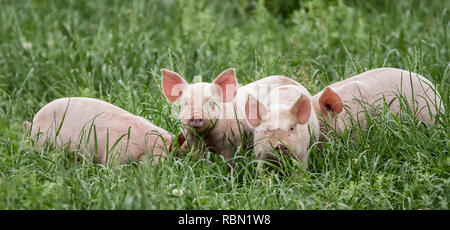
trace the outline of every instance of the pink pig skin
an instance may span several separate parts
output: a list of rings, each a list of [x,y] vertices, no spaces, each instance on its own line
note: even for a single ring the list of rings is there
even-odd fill
[[[241,140],[239,133],[239,128],[245,134],[244,137],[249,136],[254,131],[254,127],[249,124],[246,118],[245,111],[245,104],[249,94],[255,95],[259,99],[265,98],[271,91],[271,90],[280,86],[293,85],[300,85],[299,83],[287,77],[281,76],[269,76],[238,88],[236,95],[231,103],[224,103],[224,119],[219,119],[216,127],[208,132],[204,139],[205,143],[217,152],[222,153],[226,158],[230,158],[233,152],[233,144],[223,140],[229,139],[234,140],[234,144],[237,146],[247,145],[246,140]],[[240,127],[237,125],[239,121]]]
[[[246,116],[250,124],[255,127],[254,134],[254,152],[261,160],[270,161],[273,163],[278,164],[272,152],[272,147],[281,154],[300,160],[306,168],[308,164],[308,150],[310,142],[317,142],[319,135],[319,123],[311,104],[311,96],[307,90],[302,85],[285,85],[274,89],[261,101],[257,100],[253,95],[250,95],[246,103]],[[253,118],[250,114],[253,113]]]
[[[156,126],[143,118],[132,114],[116,106],[97,99],[87,98],[76,97],[72,98],[63,98],[55,100],[46,105],[38,112],[34,118],[31,133],[32,137],[38,138],[38,146],[42,147],[47,139],[54,143],[55,139],[55,134],[61,123],[64,113],[65,115],[64,120],[56,140],[56,144],[60,147],[69,145],[69,151],[72,152],[78,149],[87,151],[94,161],[102,164],[106,164],[107,142],[109,142],[109,151],[108,163],[112,160],[114,164],[140,160],[143,155],[151,153],[155,157],[152,164],[155,164],[166,157],[166,150],[169,149],[172,142],[172,135],[165,130]],[[94,122],[97,139],[97,151],[95,145],[94,130],[92,127],[90,138],[86,146],[87,137],[93,121]],[[122,135],[124,135],[114,149],[111,149],[115,143]],[[26,128],[30,129],[30,122],[24,122]]]
[[[395,68],[377,68],[332,84],[327,87],[313,97],[312,101],[314,109],[319,117],[333,127],[342,132],[346,127],[351,128],[350,117],[357,118],[364,128],[367,124],[363,111],[363,108],[360,103],[362,101],[372,106],[382,106],[384,96],[386,103],[393,101],[390,107],[390,111],[395,114],[400,113],[400,106],[399,99],[395,96],[400,94],[406,98],[410,106],[416,113],[417,119],[429,124],[433,123],[434,119],[433,117],[437,112],[437,110],[444,111],[439,95],[432,83],[425,78],[415,73]],[[322,129],[325,125],[320,121]],[[333,118],[330,121],[329,117]]]
[[[246,137],[252,132],[252,128],[248,125],[245,115],[245,101],[249,93],[255,94],[259,96],[265,96],[269,93],[271,89],[279,86],[299,83],[286,77],[278,76],[270,76],[259,80],[242,87],[238,87],[234,69],[231,68],[224,71],[211,83],[199,83],[189,84],[178,74],[166,69],[162,69],[162,86],[163,92],[170,103],[179,103],[181,109],[179,117],[185,129],[186,141],[182,147],[186,149],[188,144],[192,146],[197,147],[198,142],[203,142],[207,148],[211,151],[224,156],[225,159],[230,159],[234,151],[235,147],[245,146]],[[241,138],[239,129],[243,135],[244,139]],[[203,138],[198,138],[200,133]],[[216,107],[210,105],[217,105]]]

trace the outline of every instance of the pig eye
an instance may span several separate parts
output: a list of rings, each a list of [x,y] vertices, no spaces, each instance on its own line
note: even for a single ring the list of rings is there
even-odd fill
[[[294,131],[294,127],[290,127],[290,131]]]

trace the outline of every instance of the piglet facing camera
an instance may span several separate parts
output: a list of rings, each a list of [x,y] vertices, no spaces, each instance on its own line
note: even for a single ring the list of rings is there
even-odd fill
[[[140,160],[143,156],[153,158],[152,162],[155,164],[164,159],[169,151],[172,149],[172,135],[164,129],[158,127],[142,117],[136,116],[116,106],[97,99],[76,97],[74,98],[63,98],[55,100],[44,106],[36,115],[30,127],[30,122],[25,122],[24,125],[31,133],[32,138],[36,140],[40,148],[44,147],[46,143],[66,148],[71,152],[86,153],[95,162],[103,164],[110,163],[116,164],[136,161]],[[185,139],[182,135],[177,138],[180,146]]]
[[[217,76],[215,80],[210,83],[204,82],[189,84],[178,74],[172,71],[165,69],[161,69],[162,77],[162,89],[164,94],[169,102],[180,105],[180,110],[178,116],[184,128],[184,132],[186,135],[186,142],[182,149],[187,149],[187,143],[191,146],[198,147],[199,143],[204,142],[209,149],[214,152],[223,155],[228,158],[232,152],[231,148],[232,144],[224,142],[222,137],[231,133],[233,119],[228,118],[234,118],[233,113],[234,111],[232,102],[237,92],[238,84],[235,74],[234,68],[229,68]],[[236,145],[240,146],[240,139],[236,139]],[[204,137],[201,140],[200,136]]]
[[[308,149],[311,141],[317,141],[319,132],[319,124],[311,103],[311,97],[307,90],[301,85],[289,85],[280,87],[273,89],[261,102],[252,95],[249,95],[245,106],[246,116],[249,123],[255,128],[254,135],[254,150],[261,160],[270,161],[276,164],[280,162],[274,162],[276,158],[273,153],[274,150],[279,154],[299,160],[305,166],[307,166],[308,160]]]
[[[223,103],[231,102],[236,94],[238,84],[235,75],[234,69],[230,68],[221,73],[212,83],[199,83],[189,84],[180,76],[176,73],[166,69],[162,69],[162,86],[163,92],[167,99],[171,103],[177,103],[181,106],[180,115],[180,122],[186,127],[190,127],[196,132],[202,132],[212,127],[216,120],[220,119],[218,111]]]

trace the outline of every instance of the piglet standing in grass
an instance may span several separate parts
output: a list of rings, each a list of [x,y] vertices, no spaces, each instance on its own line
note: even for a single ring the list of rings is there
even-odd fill
[[[245,105],[245,112],[248,122],[255,128],[254,133],[254,150],[261,160],[268,161],[279,166],[278,157],[274,155],[273,151],[288,157],[298,159],[306,168],[308,161],[308,150],[310,143],[318,140],[319,134],[319,123],[311,103],[311,96],[307,90],[299,84],[283,86],[273,89],[261,102],[250,93]]]
[[[59,147],[69,148],[69,152],[79,151],[80,153],[85,152],[96,162],[103,164],[111,162],[114,164],[136,161],[145,156],[154,157],[153,165],[164,159],[172,144],[172,135],[164,129],[158,127],[141,117],[132,114],[114,105],[97,99],[75,97],[73,98],[63,98],[55,100],[44,106],[36,115],[33,120],[33,125],[28,122],[24,122],[25,129],[31,132],[32,137],[36,139],[39,147],[43,147],[47,141]]]
[[[252,127],[247,122],[245,117],[244,106],[247,95],[251,92],[256,94],[265,96],[272,88],[283,85],[298,84],[294,80],[281,76],[270,76],[259,80],[239,88],[234,69],[231,68],[224,71],[211,83],[199,83],[189,84],[178,74],[166,69],[162,69],[162,88],[165,95],[170,103],[176,103],[180,105],[180,113],[179,118],[185,129],[186,142],[183,148],[187,148],[187,144],[195,147],[201,140],[210,151],[223,155],[226,159],[230,159],[232,155],[238,147],[246,145],[247,137],[252,131]]]
[[[365,111],[372,112],[378,107],[382,106],[384,102],[389,106],[389,111],[396,114],[405,109],[401,105],[407,103],[408,107],[413,111],[417,119],[428,124],[432,124],[438,111],[445,112],[437,91],[432,83],[424,77],[412,72],[394,68],[377,68],[332,84],[328,86],[323,90],[315,95],[312,100],[314,109],[320,120],[321,129],[327,125],[341,132],[347,129],[352,130],[352,119],[358,122],[363,127],[367,126]]]

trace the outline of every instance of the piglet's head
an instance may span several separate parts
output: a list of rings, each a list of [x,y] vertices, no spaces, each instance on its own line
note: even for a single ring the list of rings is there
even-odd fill
[[[255,149],[255,154],[259,155],[261,160],[271,161],[277,164],[275,156],[274,158],[273,149],[280,154],[296,158],[306,164],[306,151],[309,145],[310,137],[308,127],[308,123],[312,113],[313,113],[309,96],[301,94],[291,107],[279,104],[275,104],[269,107],[267,107],[250,94],[245,105],[245,113],[249,124],[255,127],[254,136]]]
[[[174,103],[178,103],[180,106],[180,119],[182,124],[193,129],[194,131],[199,132],[205,131],[213,126],[217,120],[221,118],[222,108],[223,103],[231,102],[234,98],[236,94],[238,86],[234,69],[230,68],[223,72],[211,83],[199,83],[189,84],[178,74],[172,71],[166,69],[162,69],[162,88],[165,95],[169,102]]]

